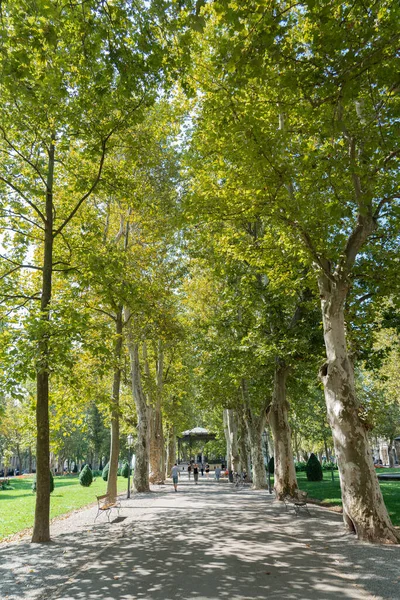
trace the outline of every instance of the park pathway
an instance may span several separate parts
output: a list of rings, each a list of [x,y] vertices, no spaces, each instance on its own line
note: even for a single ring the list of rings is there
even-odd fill
[[[311,505],[311,518],[305,514],[298,517],[277,503],[265,492],[246,490],[233,493],[228,483],[202,479],[197,486],[183,474],[177,494],[170,485],[155,487],[153,493],[137,495],[130,500],[124,500],[120,519],[114,519],[113,523],[93,522],[95,508],[87,509],[58,522],[53,528],[54,543],[47,545],[32,545],[24,541],[0,545],[0,599],[15,600],[172,600],[179,599],[214,600],[220,599],[233,600],[262,599],[299,600],[400,599],[400,549],[392,547],[374,547],[360,543],[343,531],[341,516]]]

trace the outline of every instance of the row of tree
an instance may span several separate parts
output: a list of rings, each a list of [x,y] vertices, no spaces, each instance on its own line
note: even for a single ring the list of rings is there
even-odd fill
[[[49,458],[51,435],[71,439],[82,416],[94,405],[111,429],[108,495],[115,497],[121,436],[135,430],[137,439],[134,484],[137,491],[148,491],[150,481],[162,481],[175,454],[177,432],[204,418],[225,433],[232,465],[251,464],[255,488],[267,486],[261,437],[268,422],[274,439],[276,493],[280,497],[298,494],[292,444],[299,449],[305,436],[316,435],[328,456],[333,450],[339,462],[345,522],[362,540],[396,542],[399,537],[390,522],[374,471],[369,441],[370,421],[391,411],[396,425],[396,391],[371,371],[389,369],[398,337],[398,119],[399,103],[395,45],[399,9],[391,3],[355,4],[307,2],[294,5],[268,0],[197,2],[99,2],[92,0],[64,5],[55,0],[4,6],[1,19],[0,196],[2,387],[7,398],[28,399],[36,412],[37,496],[33,542],[49,541]],[[321,398],[320,380],[323,385],[329,428]]]

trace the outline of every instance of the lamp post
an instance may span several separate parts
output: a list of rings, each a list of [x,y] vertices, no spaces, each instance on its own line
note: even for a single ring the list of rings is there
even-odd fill
[[[128,482],[127,499],[129,499],[131,495],[130,484],[130,473],[131,469],[132,455],[133,437],[130,433],[127,437],[128,453],[129,458],[128,463]]]
[[[269,456],[268,435],[266,429],[262,434],[262,438],[264,443],[266,458],[267,464],[268,484],[268,488],[269,494],[272,494],[271,480],[270,476],[269,465],[269,460],[270,460]]]

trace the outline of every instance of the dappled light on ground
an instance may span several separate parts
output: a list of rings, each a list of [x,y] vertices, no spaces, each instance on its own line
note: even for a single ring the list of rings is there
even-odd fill
[[[122,521],[115,515],[111,524],[104,522],[79,527],[76,531],[57,535],[50,545],[11,544],[0,549],[0,560],[7,558],[8,570],[0,575],[3,581],[14,578],[14,589],[19,586],[20,594],[8,598],[23,600],[25,589],[31,588],[29,598],[60,600],[165,600],[180,599],[213,600],[226,598],[235,600],[277,598],[292,600],[326,600],[391,597],[378,595],[380,582],[371,577],[371,570],[362,565],[382,564],[382,577],[391,578],[390,569],[384,571],[383,563],[395,564],[400,556],[398,548],[379,548],[363,545],[344,533],[340,516],[312,506],[310,517],[305,514],[297,517],[265,492],[244,491],[234,494],[228,484],[202,480],[197,487],[184,480],[179,483],[179,492],[175,494],[170,486],[159,487],[155,493],[138,495],[129,501],[123,500]]]

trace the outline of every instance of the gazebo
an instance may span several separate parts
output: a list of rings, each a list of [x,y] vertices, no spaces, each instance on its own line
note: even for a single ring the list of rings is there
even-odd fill
[[[201,441],[205,443],[216,438],[215,434],[204,428],[200,427],[196,427],[190,430],[183,431],[181,435],[177,436],[178,444],[178,462],[181,462],[182,456],[182,447],[185,442],[188,446],[189,452],[189,459],[191,458],[193,442]]]

